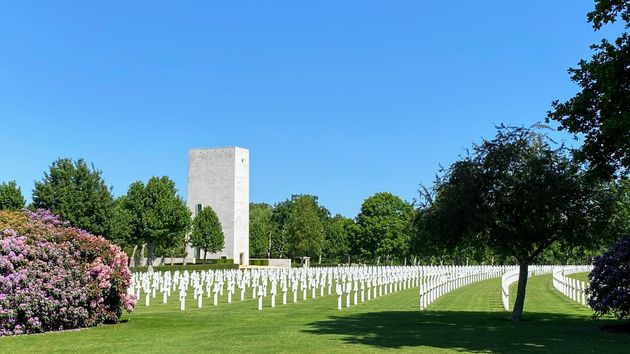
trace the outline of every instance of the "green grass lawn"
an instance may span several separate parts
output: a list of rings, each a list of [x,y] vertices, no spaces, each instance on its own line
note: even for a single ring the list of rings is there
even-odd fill
[[[215,308],[207,298],[204,309],[197,309],[190,298],[186,312],[179,311],[176,301],[166,305],[159,304],[159,295],[154,305],[145,308],[140,300],[135,313],[124,317],[125,323],[62,333],[0,338],[0,353],[150,353],[154,352],[175,353],[217,352],[224,353],[359,353],[398,350],[402,352],[501,352],[505,353],[526,352],[571,352],[575,353],[596,352],[628,352],[630,348],[630,335],[608,333],[599,328],[605,324],[618,323],[612,320],[593,322],[588,308],[572,302],[553,289],[550,275],[530,278],[525,308],[525,321],[518,323],[510,322],[508,313],[502,310],[499,279],[488,280],[459,289],[434,302],[425,312],[417,311],[417,288],[388,295],[348,309],[336,310],[336,295],[270,308],[268,297],[263,311],[256,311],[256,301],[249,299],[242,303],[236,298],[232,304],[221,303]]]
[[[584,272],[580,273],[576,273],[567,275],[567,277],[573,278],[579,280],[586,282],[588,285],[589,281],[588,276],[589,273],[587,272]]]

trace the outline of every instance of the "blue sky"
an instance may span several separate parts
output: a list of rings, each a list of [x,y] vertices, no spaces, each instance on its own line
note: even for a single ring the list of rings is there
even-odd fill
[[[84,158],[99,168],[116,195],[124,194],[131,182],[165,174],[175,181],[182,197],[186,197],[187,149],[199,147],[239,146],[251,149],[250,191],[251,201],[275,203],[295,193],[315,194],[331,212],[355,217],[363,200],[377,191],[389,191],[409,201],[417,195],[418,183],[430,184],[440,165],[449,165],[473,142],[493,136],[495,123],[526,125],[543,120],[553,99],[566,99],[576,91],[565,69],[590,56],[589,45],[603,37],[586,23],[586,14],[594,4],[590,1],[359,1],[300,1],[163,2],[159,1],[57,2],[13,1],[0,5],[0,143],[0,181],[16,180],[29,200],[34,181],[41,179],[51,162],[59,157]]]

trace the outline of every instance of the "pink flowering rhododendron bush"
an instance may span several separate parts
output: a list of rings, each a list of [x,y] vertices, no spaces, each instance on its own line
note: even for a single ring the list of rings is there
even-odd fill
[[[127,256],[119,247],[102,238],[70,226],[46,210],[29,211],[25,210],[18,212],[0,211],[0,336],[42,332],[92,326],[102,323],[111,323],[118,320],[124,310],[132,311],[136,298],[128,295],[126,291],[130,283],[131,274],[127,265]]]

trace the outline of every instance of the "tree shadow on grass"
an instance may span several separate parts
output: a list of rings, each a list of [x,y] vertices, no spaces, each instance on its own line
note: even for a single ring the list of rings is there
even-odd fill
[[[588,352],[627,353],[630,349],[630,341],[627,335],[612,334],[602,331],[601,327],[605,322],[595,322],[587,318],[553,313],[526,313],[524,321],[517,323],[510,321],[508,312],[406,311],[392,311],[388,312],[374,312],[343,316],[331,316],[329,319],[310,323],[304,332],[319,335],[336,335],[345,343],[365,345],[380,348],[407,348],[422,347],[445,348],[462,351],[478,352],[487,351],[507,353],[524,352],[566,352],[583,353]]]

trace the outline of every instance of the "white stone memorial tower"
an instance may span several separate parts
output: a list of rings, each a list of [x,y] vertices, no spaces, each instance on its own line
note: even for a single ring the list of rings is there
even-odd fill
[[[248,265],[249,259],[249,150],[238,147],[228,147],[226,148],[194,149],[189,150],[188,185],[188,198],[187,205],[194,216],[202,207],[211,206],[216,213],[222,226],[225,239],[225,248],[218,253],[208,255],[209,259],[224,258],[233,259],[236,264]],[[200,258],[198,252],[189,246],[188,253],[188,258]]]

